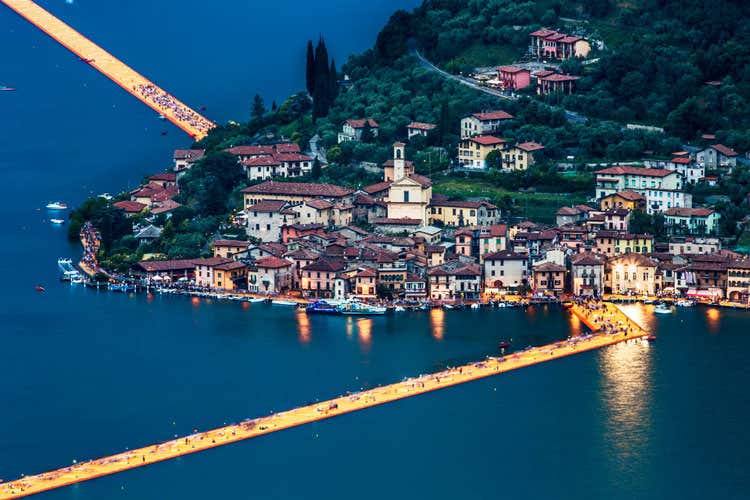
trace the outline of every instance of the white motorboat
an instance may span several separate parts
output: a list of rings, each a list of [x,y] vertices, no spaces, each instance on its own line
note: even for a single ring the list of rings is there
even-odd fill
[[[51,218],[53,219],[50,219],[50,222],[55,225],[62,225],[66,222],[65,221],[64,219]]]
[[[692,307],[696,305],[696,302],[692,300],[686,299],[681,299],[676,302],[677,307]]]
[[[272,301],[272,305],[289,306],[296,306],[297,304],[296,302],[288,300],[280,299],[273,299]]]
[[[658,304],[654,307],[654,313],[657,314],[671,314],[672,312],[672,308],[666,304],[662,303]]]
[[[404,312],[407,310],[402,306],[395,306],[394,308],[394,312]]]
[[[53,201],[55,202],[50,202],[46,205],[46,209],[51,210],[65,210],[68,208],[66,203],[59,201]]]
[[[111,201],[113,198],[113,196],[108,193],[103,193],[98,195],[99,198],[102,198],[108,201]]]

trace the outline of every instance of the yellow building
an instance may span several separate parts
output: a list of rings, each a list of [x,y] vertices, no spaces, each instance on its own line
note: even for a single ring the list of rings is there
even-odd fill
[[[195,272],[195,281],[196,285],[204,287],[222,290],[234,290],[238,288],[245,288],[247,281],[247,267],[244,263],[221,257],[213,257],[204,259],[196,259],[193,261]]]
[[[637,234],[614,231],[603,230],[596,233],[594,240],[595,242],[595,252],[609,256],[614,256],[631,253],[649,253],[653,252],[653,236],[645,234]]]
[[[604,281],[605,293],[613,293],[620,294],[631,293],[641,295],[653,295],[660,290],[660,282],[657,273],[657,263],[643,255],[637,254],[621,255],[610,260],[605,267],[605,277]]]
[[[488,225],[494,224],[499,216],[499,211],[497,207],[487,202],[483,201],[474,202],[468,201],[444,200],[437,201],[433,200],[429,207],[429,224],[439,222],[447,226],[465,226]]]
[[[505,151],[502,155],[502,170],[507,172],[516,171],[522,171],[535,164],[535,154],[545,149],[543,145],[535,142],[526,142],[517,144]]]
[[[236,255],[246,252],[249,244],[247,241],[237,240],[228,240],[221,239],[215,240],[212,244],[213,254],[214,257],[230,258],[235,258]]]
[[[416,174],[406,175],[405,158],[405,144],[398,142],[394,144],[393,173],[394,180],[390,185],[386,202],[388,219],[411,219],[420,220],[423,224],[427,224],[427,208],[432,198],[432,187],[430,179],[424,176]]]
[[[600,202],[600,206],[601,210],[608,210],[612,208],[624,208],[631,211],[636,210],[646,211],[646,198],[642,195],[633,191],[621,191],[602,198]]]
[[[472,168],[480,170],[487,169],[486,158],[489,153],[496,150],[503,151],[506,149],[506,142],[504,139],[489,135],[482,135],[474,137],[468,137],[461,140],[458,150],[458,164],[465,168]]]

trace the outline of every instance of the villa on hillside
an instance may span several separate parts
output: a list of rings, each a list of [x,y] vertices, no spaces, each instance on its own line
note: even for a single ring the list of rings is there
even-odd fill
[[[522,89],[530,85],[531,81],[531,75],[529,70],[527,69],[516,66],[501,66],[497,68],[498,74],[498,78],[501,90],[507,90],[514,91]]]
[[[419,122],[411,122],[407,127],[407,138],[410,139],[415,136],[427,137],[431,131],[436,130],[436,125],[431,123]]]
[[[487,169],[486,158],[489,153],[494,150],[503,151],[506,147],[506,140],[490,135],[483,135],[481,136],[468,137],[461,140],[458,150],[458,164],[463,167],[472,169],[483,170]]]
[[[514,119],[513,115],[501,110],[479,112],[463,118],[460,123],[461,137],[463,139],[475,136],[487,135],[498,131],[501,124],[505,121]]]
[[[560,33],[554,30],[543,28],[529,34],[530,38],[529,52],[532,57],[538,59],[551,59],[564,60],[577,57],[584,58],[588,56],[591,50],[591,45],[587,40],[581,37]]]
[[[365,130],[366,126],[369,126],[373,136],[377,137],[379,133],[379,126],[377,122],[371,118],[365,119],[351,119],[347,120],[343,123],[342,128],[338,135],[338,143],[350,141],[360,141],[364,130]]]

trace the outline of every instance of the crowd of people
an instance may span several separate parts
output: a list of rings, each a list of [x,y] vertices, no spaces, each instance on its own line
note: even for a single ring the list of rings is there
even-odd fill
[[[101,238],[99,233],[95,227],[88,221],[81,227],[80,235],[83,246],[83,254],[81,262],[84,265],[92,272],[97,272],[99,268],[97,257],[98,250],[101,244]]]
[[[162,109],[171,113],[176,119],[187,124],[202,133],[206,133],[215,126],[212,122],[180,102],[172,96],[153,84],[139,84],[133,86],[133,90],[142,97],[147,100],[158,105]]]

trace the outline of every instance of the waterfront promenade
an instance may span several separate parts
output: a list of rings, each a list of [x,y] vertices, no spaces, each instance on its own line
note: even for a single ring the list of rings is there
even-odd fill
[[[271,415],[203,432],[121,453],[0,484],[0,500],[22,497],[170,459],[204,450],[360,410],[491,376],[619,343],[627,340],[643,338],[648,333],[613,305],[605,303],[574,304],[569,310],[595,333],[499,357],[495,357],[392,384]]]
[[[79,58],[99,71],[196,140],[202,139],[215,124],[157,86],[152,82],[106,51],[31,0],[0,0],[4,4],[51,37],[79,57]]]

